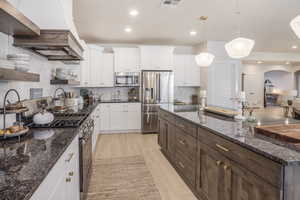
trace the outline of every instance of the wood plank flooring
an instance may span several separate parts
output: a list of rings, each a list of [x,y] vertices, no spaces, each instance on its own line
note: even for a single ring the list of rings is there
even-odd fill
[[[197,200],[197,199],[185,184],[173,168],[162,154],[159,149],[157,142],[157,135],[153,134],[147,135],[137,134],[139,133],[133,134],[130,133],[126,134],[119,134],[99,135],[98,139],[97,148],[94,156],[94,160],[106,158],[125,157],[130,156],[141,155],[145,158],[146,164],[152,175],[155,183],[160,193],[162,200]]]

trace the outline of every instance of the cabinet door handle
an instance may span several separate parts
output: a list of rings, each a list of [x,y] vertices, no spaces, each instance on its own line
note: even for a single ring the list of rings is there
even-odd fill
[[[74,155],[74,153],[70,153],[69,156],[69,158],[64,161],[69,162],[72,160],[72,159]]]
[[[223,167],[225,171],[229,170],[230,168],[231,167],[227,165],[223,165],[225,166]]]
[[[67,177],[69,178],[66,178],[66,182],[71,182],[71,178]]]
[[[226,152],[229,152],[229,149],[226,148],[221,145],[217,144],[216,143],[216,147]]]
[[[69,176],[73,176],[74,174],[74,172],[69,172]]]
[[[185,126],[181,124],[179,124],[177,125],[183,129],[185,129]]]
[[[185,145],[187,143],[183,140],[179,140],[179,143],[183,145]]]
[[[180,162],[178,162],[179,166],[184,169],[186,167]]]
[[[222,165],[222,161],[217,161],[216,164],[217,166],[221,166]]]

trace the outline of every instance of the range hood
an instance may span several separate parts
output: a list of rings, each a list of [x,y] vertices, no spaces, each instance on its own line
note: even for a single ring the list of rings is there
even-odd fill
[[[19,2],[17,9],[21,11],[26,16],[40,27],[41,31],[39,36],[14,36],[14,46],[25,48],[45,57],[52,61],[78,61],[83,60],[82,54],[84,50],[81,44],[73,19],[73,14],[72,10],[73,6],[73,0],[45,0],[41,1],[33,0],[23,0]]]

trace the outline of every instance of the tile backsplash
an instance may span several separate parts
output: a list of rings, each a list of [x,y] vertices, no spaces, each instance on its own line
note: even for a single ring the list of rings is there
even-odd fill
[[[201,88],[197,87],[175,87],[174,90],[174,99],[185,102],[186,103],[191,103],[192,101],[192,95],[198,95],[199,93],[199,89]]]

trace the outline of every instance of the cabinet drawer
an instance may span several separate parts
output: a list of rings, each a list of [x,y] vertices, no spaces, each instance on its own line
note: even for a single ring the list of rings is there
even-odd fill
[[[197,126],[192,123],[191,123],[180,118],[176,117],[175,125],[181,129],[188,134],[196,138],[197,138]]]
[[[279,164],[263,156],[249,150],[241,146],[223,138],[212,133],[205,129],[199,128],[198,131],[198,138],[201,142],[206,144],[213,148],[224,155],[228,158],[232,160],[251,171],[255,174],[259,176],[274,186],[281,187],[282,173],[282,166]]]
[[[179,151],[176,151],[175,159],[175,163],[176,167],[179,172],[186,180],[188,182],[194,187],[195,186],[196,178],[196,163],[191,161],[183,154]]]
[[[176,129],[176,148],[177,150],[182,152],[189,160],[194,161],[196,160],[197,142],[197,140],[180,129]]]
[[[160,117],[172,123],[175,123],[175,116],[174,116],[171,114],[165,111],[161,110],[159,110],[159,117]]]
[[[137,112],[141,113],[141,103],[128,103],[128,111],[135,112]]]

